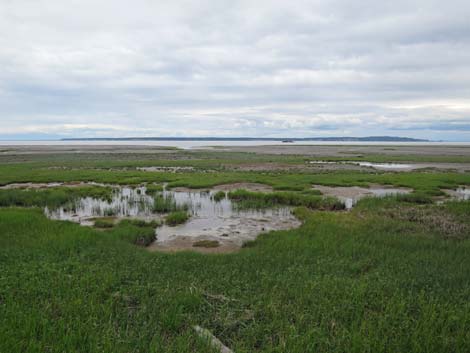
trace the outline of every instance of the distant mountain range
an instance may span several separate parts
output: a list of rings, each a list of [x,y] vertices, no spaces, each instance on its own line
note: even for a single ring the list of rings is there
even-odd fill
[[[323,137],[301,138],[267,138],[245,137],[134,137],[112,138],[63,138],[62,141],[276,141],[291,142],[300,141],[328,141],[332,142],[337,141],[348,142],[427,142],[430,140],[404,137],[384,136],[354,137]]]

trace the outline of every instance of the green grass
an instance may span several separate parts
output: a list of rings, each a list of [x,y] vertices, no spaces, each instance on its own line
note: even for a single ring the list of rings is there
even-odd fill
[[[115,226],[115,223],[113,219],[103,218],[98,218],[94,220],[94,227],[99,228],[111,228]]]
[[[365,186],[371,183],[408,187],[413,188],[418,192],[432,196],[441,194],[440,188],[455,188],[461,185],[470,185],[470,173],[422,172],[398,173],[374,172],[358,172],[342,171],[326,173],[276,172],[245,172],[223,171],[216,173],[197,172],[187,173],[156,173],[131,170],[111,170],[93,169],[53,170],[37,166],[33,163],[27,164],[14,163],[3,165],[0,169],[0,184],[6,184],[16,182],[49,182],[60,181],[64,182],[93,181],[110,184],[127,184],[136,185],[144,183],[159,183],[168,182],[170,188],[181,186],[196,188],[210,188],[216,185],[229,183],[246,182],[262,183],[272,186],[275,190],[304,191],[309,190],[313,184],[319,184],[335,186],[350,186],[354,185]]]
[[[165,221],[166,224],[171,226],[175,226],[179,224],[185,223],[189,218],[188,212],[186,211],[173,211],[166,216]]]
[[[470,341],[470,318],[469,240],[452,241],[424,233],[410,223],[371,216],[356,217],[356,213],[321,213],[304,210],[304,225],[298,230],[261,235],[250,247],[231,255],[170,254],[149,253],[134,246],[130,234],[136,230],[128,225],[103,233],[70,223],[51,221],[35,210],[3,209],[0,213],[0,352],[57,352],[210,352],[209,346],[195,335],[191,325],[197,324],[210,330],[236,352],[445,352],[466,352]]]
[[[235,172],[223,169],[225,165],[279,161],[295,164],[303,162],[303,157],[280,158],[247,154],[192,154],[188,152],[174,152],[175,161],[163,154],[150,154],[144,159],[131,155],[80,155],[73,159],[69,155],[31,156],[0,156],[0,183],[66,181],[92,181],[117,184],[168,183],[172,186],[208,188],[218,184],[237,182],[257,182],[272,186],[276,192],[268,194],[239,191],[231,193],[233,201],[257,207],[280,205],[300,206],[292,211],[303,222],[299,229],[266,233],[247,243],[239,253],[206,255],[190,252],[153,254],[142,248],[154,242],[156,223],[127,219],[104,231],[72,223],[47,219],[40,208],[0,207],[0,352],[136,352],[180,353],[211,352],[211,348],[194,333],[193,324],[206,328],[237,353],[254,352],[298,353],[315,352],[459,352],[466,353],[470,344],[470,202],[451,202],[440,205],[428,203],[431,197],[442,194],[440,189],[470,184],[470,175],[438,172],[382,173],[335,172],[331,173],[269,172]],[[353,185],[366,186],[369,182],[414,188],[412,195],[362,199],[350,213],[312,210],[329,207],[311,187],[315,184],[348,186]],[[1,206],[53,207],[86,195],[102,198],[110,197],[112,188],[58,188],[36,191],[0,190]],[[195,165],[198,171],[190,173],[150,173],[133,170],[107,170],[111,168],[159,165],[165,157],[166,164]],[[172,199],[166,200],[156,189],[158,213],[179,211]],[[62,164],[71,169],[48,169]],[[220,171],[216,173],[201,170],[209,167]]]
[[[149,195],[154,195],[158,193],[163,191],[164,190],[163,185],[159,184],[147,184],[146,187],[146,193]]]
[[[314,195],[308,195],[292,192],[274,192],[270,193],[252,192],[244,190],[237,190],[228,193],[228,198],[235,202],[236,206],[241,209],[248,209],[250,208],[259,209],[276,207],[281,205],[288,206],[304,206],[312,209],[333,210],[341,210],[345,208],[344,204],[335,198],[331,198]]]
[[[148,227],[155,228],[161,225],[161,222],[157,220],[145,221],[147,220],[137,219],[125,219],[120,222],[121,223],[126,224],[130,224],[137,227]]]
[[[108,187],[90,186],[82,186],[80,187],[62,187],[42,189],[33,189],[29,190],[17,189],[8,189],[0,190],[0,207],[16,206],[27,207],[42,207],[47,206],[52,208],[56,208],[62,205],[73,202],[77,199],[87,196],[108,200],[112,197],[112,188]]]
[[[155,230],[152,226],[148,226],[136,225],[131,222],[122,221],[109,233],[115,240],[123,240],[128,243],[144,247],[150,245],[154,241],[156,237]]]

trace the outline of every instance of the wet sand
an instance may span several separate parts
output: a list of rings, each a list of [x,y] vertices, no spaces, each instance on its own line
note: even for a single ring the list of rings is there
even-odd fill
[[[371,154],[394,155],[453,156],[459,156],[470,157],[470,145],[444,145],[440,144],[436,145],[431,144],[427,145],[395,145],[391,144],[383,145],[369,145],[365,144],[357,145],[316,145],[313,143],[310,145],[269,145],[247,146],[217,146],[210,148],[211,151],[238,152],[245,152],[263,154],[296,155],[334,157],[357,156]],[[141,145],[134,145],[130,142],[121,144],[109,145],[93,145],[89,144],[63,145],[4,145],[0,146],[0,154],[29,154],[52,153],[173,153],[181,151],[173,147]],[[198,151],[203,151],[208,152],[207,148],[200,149],[194,148],[185,152]]]
[[[298,155],[312,156],[335,157],[359,156],[372,154],[393,155],[453,156],[465,156],[470,158],[470,146],[440,145],[414,145],[410,146],[398,145],[327,145],[313,145],[277,145],[255,146],[239,146],[213,147],[214,151],[222,151],[245,152],[263,154]]]

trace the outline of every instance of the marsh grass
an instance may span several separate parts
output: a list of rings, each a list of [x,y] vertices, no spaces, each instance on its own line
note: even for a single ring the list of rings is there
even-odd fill
[[[111,228],[115,226],[115,221],[114,219],[104,218],[98,218],[94,220],[94,227],[99,228]]]
[[[165,223],[170,226],[175,226],[184,223],[189,219],[189,215],[187,211],[173,211],[167,215],[165,219]]]
[[[165,213],[188,209],[188,205],[177,205],[176,201],[172,195],[170,194],[165,195],[161,193],[155,195],[153,208],[154,212],[159,213]]]
[[[286,352],[293,353],[316,352],[421,352],[467,352],[470,343],[468,318],[470,314],[468,303],[470,260],[468,256],[470,245],[468,240],[445,240],[421,227],[403,227],[403,221],[365,212],[359,218],[356,211],[345,213],[318,212],[303,208],[304,225],[295,230],[264,234],[239,253],[227,255],[176,254],[148,253],[132,244],[153,242],[154,229],[140,233],[142,228],[122,224],[105,233],[71,223],[47,220],[38,210],[0,209],[0,352],[82,352],[102,351],[119,353],[130,352],[211,352],[208,344],[195,335],[192,326],[199,325],[208,329],[235,352]],[[449,205],[457,213],[466,214],[467,205]]]
[[[125,219],[120,222],[122,224],[129,224],[138,227],[148,227],[155,228],[161,225],[161,222],[158,220],[152,220],[148,221],[141,219]]]
[[[274,192],[270,193],[252,192],[244,190],[237,190],[228,193],[228,198],[234,202],[239,209],[257,209],[270,208],[280,206],[304,206],[312,209],[333,210],[340,210],[344,209],[344,204],[335,198],[331,198],[314,195],[308,195],[292,192]]]
[[[164,191],[164,189],[163,185],[150,183],[151,184],[146,184],[146,193],[149,195],[154,195],[156,194]]]
[[[85,186],[81,187],[59,187],[55,188],[23,190],[24,189],[8,189],[0,190],[0,207],[18,206],[25,207],[43,207],[47,206],[51,208],[57,208],[62,205],[67,204],[72,205],[76,199],[88,196],[91,197],[106,200],[110,200],[112,196],[112,188],[108,187],[92,186]]]
[[[115,228],[111,230],[109,234],[114,238],[136,245],[145,247],[151,244],[155,240],[156,236],[154,227],[148,226],[137,226],[131,223],[132,222],[121,221]]]
[[[134,154],[86,155],[72,158],[68,155],[32,156],[1,156],[0,182],[94,181],[120,184],[161,183],[200,188],[241,181],[264,183],[279,189],[296,189],[301,196],[272,199],[250,195],[236,197],[265,204],[284,202],[304,205],[293,210],[303,225],[297,229],[263,234],[235,254],[207,255],[185,252],[173,254],[149,252],[134,244],[148,245],[155,239],[155,230],[151,227],[124,221],[105,232],[67,222],[48,220],[40,209],[0,208],[0,352],[110,352],[119,353],[136,352],[180,353],[211,352],[208,343],[195,335],[193,325],[206,328],[237,353],[284,352],[294,353],[431,352],[467,353],[470,345],[470,279],[470,236],[447,236],[444,230],[448,221],[470,225],[470,202],[451,202],[441,205],[423,204],[390,198],[361,200],[351,212],[328,212],[310,208],[303,198],[318,197],[305,192],[314,184],[337,186],[365,186],[371,183],[408,187],[428,197],[441,195],[440,189],[470,184],[470,175],[453,173],[277,173],[148,173],[132,170],[106,170],[111,167],[160,164],[151,154],[138,160]],[[3,206],[58,206],[74,199],[67,189],[63,191],[0,191]],[[276,156],[259,158],[254,154],[221,154],[220,159],[214,154],[197,155],[200,160],[188,160],[195,156],[183,151],[174,164],[218,167],[226,163],[278,161]],[[445,219],[429,226],[428,210]],[[80,169],[47,169],[63,165]],[[459,233],[467,234],[468,229],[453,228]],[[394,211],[406,207],[406,211]]]
[[[384,198],[364,198],[359,201],[354,210],[355,213],[364,215],[364,212],[368,214],[376,214],[388,219],[395,219],[413,227],[426,230],[431,235],[437,235],[446,238],[464,239],[470,237],[470,201],[455,201],[440,205],[419,202],[417,203],[404,203],[401,199],[394,196],[388,196]]]
[[[212,198],[215,202],[219,202],[227,197],[227,193],[225,191],[219,190],[221,191],[217,191],[214,195],[213,193]]]

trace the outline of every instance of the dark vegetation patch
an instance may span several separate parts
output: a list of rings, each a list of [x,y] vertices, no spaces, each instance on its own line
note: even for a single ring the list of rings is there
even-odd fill
[[[221,191],[217,191],[212,197],[213,200],[217,202],[219,202],[224,199],[225,199],[227,195],[225,191],[219,190]]]

